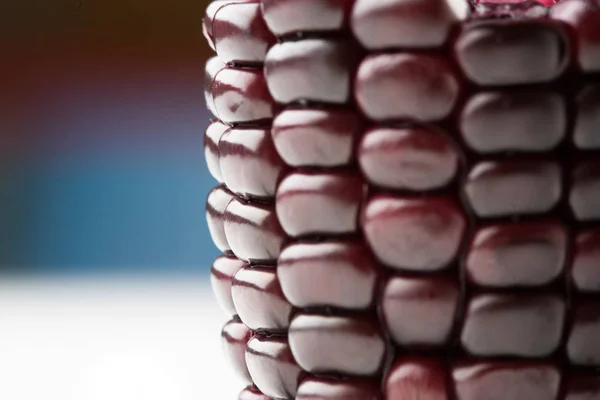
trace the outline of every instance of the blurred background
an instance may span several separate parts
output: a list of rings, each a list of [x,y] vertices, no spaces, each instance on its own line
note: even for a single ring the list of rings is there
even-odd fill
[[[1,2],[0,9],[1,80],[0,127],[7,154],[2,156],[1,191],[7,198],[2,211],[0,263],[23,272],[76,272],[107,269],[189,271],[208,264],[217,255],[204,224],[203,205],[207,189],[213,184],[202,159],[202,132],[209,118],[202,96],[202,68],[210,52],[201,34],[201,17],[207,1],[197,0],[29,0]]]
[[[208,0],[30,0],[0,2],[0,267],[0,398],[15,400],[46,399],[76,400],[198,399],[214,393],[219,399],[234,398],[240,386],[230,384],[231,378],[222,363],[218,333],[224,317],[212,300],[207,278],[210,264],[217,255],[204,221],[205,194],[215,184],[205,167],[202,148],[203,131],[210,117],[204,106],[202,90],[203,66],[210,53],[201,32],[201,18]]]

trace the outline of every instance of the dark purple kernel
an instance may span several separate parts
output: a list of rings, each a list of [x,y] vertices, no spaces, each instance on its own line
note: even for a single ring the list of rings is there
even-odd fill
[[[559,201],[562,193],[561,172],[559,165],[555,162],[533,161],[508,161],[504,162],[485,162],[476,164],[470,173],[464,189],[467,200],[476,215],[483,218],[490,217],[504,217],[513,215],[534,214],[540,214],[550,211]]]
[[[308,372],[319,374],[342,374],[347,375],[370,376],[376,375],[381,369],[386,351],[386,345],[383,335],[376,318],[369,316],[346,317],[299,314],[292,321],[289,331],[289,339],[292,352],[299,365]]]
[[[280,226],[273,206],[265,204],[247,202],[238,198],[234,197],[227,207],[225,214],[224,232],[234,254],[239,258],[247,262],[256,263],[272,262],[277,259],[286,241],[286,237]]]
[[[600,292],[600,227],[584,230],[576,236],[573,262],[571,271],[573,283],[576,289],[583,292]]]
[[[296,363],[293,357],[288,344],[287,338],[280,336],[267,336],[256,334],[248,343],[246,351],[246,362],[253,381],[260,391],[269,397],[276,399],[293,399],[295,395],[302,376],[302,370]]]
[[[443,269],[449,266],[456,256],[463,239],[467,223],[464,215],[456,203],[449,198],[441,197],[406,198],[392,195],[376,195],[371,198],[365,206],[362,218],[362,226],[366,241],[380,261],[394,269],[410,271],[429,272]]]
[[[215,76],[212,87],[212,92],[216,114],[222,121],[228,124],[244,124],[262,122],[272,119],[275,113],[275,105],[270,95],[263,75],[260,70],[240,69],[229,67],[223,69]]]
[[[457,59],[467,77],[477,85],[492,86],[527,84],[547,82],[560,76],[566,67],[568,54],[566,50],[567,44],[563,34],[558,26],[539,22],[516,20],[490,20],[482,22],[474,23],[465,27],[455,45],[455,51]]]
[[[356,100],[362,112],[369,118],[376,121],[395,120],[434,121],[442,119],[448,116],[454,108],[459,95],[459,84],[450,65],[444,58],[436,56],[406,53],[392,53],[367,56],[362,62],[355,77],[355,94]]]
[[[271,94],[276,101],[285,104],[304,101],[344,104],[351,99],[351,79],[357,60],[357,55],[350,42],[345,40],[306,39],[306,40],[279,43],[271,48],[266,58],[264,73]]]
[[[240,393],[238,400],[273,400],[267,396],[263,394],[257,389],[253,387],[249,387],[245,389]]]
[[[468,14],[468,2],[454,2],[450,0],[418,0],[414,1],[392,0],[383,1],[367,0],[357,0],[353,10],[351,24],[353,32],[362,45],[371,50],[390,48],[400,48],[439,47],[446,42],[452,28]]]
[[[219,163],[219,143],[222,137],[229,128],[228,126],[217,120],[211,123],[206,129],[204,137],[204,149],[205,159],[210,173],[217,181],[222,182],[223,180]]]
[[[459,305],[460,295],[460,289],[458,281],[444,277],[412,277],[392,276],[384,286],[381,300],[381,308],[382,318],[393,340],[399,345],[409,347],[423,347],[442,346],[448,342]]]
[[[343,172],[296,172],[285,178],[279,186],[276,198],[276,205],[277,215],[284,230],[289,236],[295,237],[313,235],[351,234],[358,231],[358,216],[365,189],[364,183],[358,174]]]
[[[225,68],[225,64],[217,57],[211,57],[207,62],[205,67],[204,82],[203,80],[204,90],[204,94],[206,105],[210,112],[215,116],[217,116],[217,112],[214,101],[213,92],[213,85],[215,78],[220,71]]]
[[[593,375],[573,374],[568,379],[566,386],[566,395],[565,400],[595,400],[600,398],[600,375]]]
[[[395,361],[385,380],[385,398],[392,400],[399,399],[416,400],[420,399],[427,400],[449,400],[447,372],[445,370],[445,366],[441,360],[418,357],[401,357]]]
[[[361,141],[358,151],[359,163],[363,173],[372,185],[392,189],[417,191],[437,189],[450,183],[458,172],[460,164],[460,156],[456,147],[450,139],[437,130],[423,127],[401,128],[390,128],[376,127],[366,132]]]
[[[232,297],[239,316],[243,323],[255,331],[276,331],[283,332],[288,328],[292,313],[292,307],[283,295],[277,276],[276,269],[272,267],[251,267],[247,266],[237,271],[232,283]]]
[[[600,299],[596,298],[583,300],[575,304],[573,312],[573,324],[568,338],[567,347],[567,351],[570,362],[575,365],[600,367],[600,342],[598,339],[600,336]]]
[[[557,349],[560,343],[564,322],[565,306],[564,302],[560,297],[553,295],[528,294],[486,294],[478,295],[469,301],[461,338],[462,344],[469,353],[478,356],[503,356],[536,357],[548,356]]]
[[[249,384],[251,380],[246,364],[245,357],[245,352],[246,346],[253,334],[251,330],[241,322],[234,320],[232,320],[225,325],[221,333],[223,351],[230,364],[234,369],[237,375],[243,380],[245,384]]]
[[[232,282],[236,272],[246,264],[244,262],[233,256],[222,255],[215,260],[211,269],[211,283],[213,291],[218,302],[224,311],[231,316],[237,315],[231,292]]]
[[[581,69],[586,72],[600,72],[600,8],[594,1],[578,0],[564,0],[552,7],[550,14],[552,18],[567,23],[571,29],[571,39],[577,51],[576,58]]]
[[[230,250],[230,246],[228,242],[224,227],[225,223],[225,212],[228,205],[234,196],[223,184],[214,188],[208,195],[206,205],[206,218],[211,236],[218,249],[224,252]]]
[[[349,110],[300,109],[288,109],[279,114],[273,122],[272,134],[275,145],[280,155],[287,164],[293,167],[335,167],[349,164],[353,159],[354,144],[361,133],[361,124],[357,115]]]
[[[560,383],[560,373],[554,364],[539,362],[515,362],[486,362],[474,363],[455,367],[453,371],[454,385],[458,400],[557,400]]]
[[[468,146],[479,153],[488,153],[508,151],[547,151],[555,147],[565,137],[567,129],[567,110],[566,103],[560,95],[549,92],[486,92],[478,94],[470,98],[461,115],[460,126],[461,133]]]
[[[585,86],[577,98],[577,116],[573,139],[576,146],[581,149],[586,150],[595,150],[600,149],[600,129],[597,128],[600,126],[600,85],[596,84]]]
[[[332,240],[317,243],[307,242],[301,242],[293,244],[284,249],[278,260],[277,273],[286,298],[294,305],[301,308],[314,307],[332,307],[357,310],[366,309],[372,306],[377,288],[380,269],[369,250],[362,241],[352,240],[344,241]]]
[[[275,37],[269,32],[261,15],[259,1],[247,2],[241,3],[231,3],[219,8],[213,19],[213,39],[216,51],[219,57],[223,62],[241,65],[246,64],[255,64],[263,62],[268,50],[275,42]]]
[[[358,379],[348,380],[341,380],[330,378],[312,376],[304,379],[298,390],[295,400],[382,400],[379,382],[371,380]]]
[[[213,24],[215,16],[220,9],[221,8],[229,4],[238,3],[253,2],[258,0],[214,0],[209,3],[206,9],[202,25],[203,33],[208,43],[213,50],[215,50],[214,36],[213,29]]]
[[[270,128],[232,128],[222,136],[219,145],[220,170],[224,181],[228,188],[235,193],[245,198],[266,199],[271,199],[275,196],[277,185],[286,172],[286,167],[276,151],[271,138]]]
[[[569,200],[572,210],[576,218],[581,221],[597,220],[600,219],[600,160],[596,159],[592,159],[579,163],[572,172],[572,185]]]
[[[271,31],[277,35],[285,35],[298,32],[314,32],[337,31],[343,29],[346,25],[354,0],[262,0],[262,6],[264,17]]]
[[[489,225],[477,230],[471,242],[465,261],[465,267],[468,279],[474,284],[481,286],[504,288],[537,286],[549,283],[558,277],[564,271],[568,242],[568,232],[560,223],[551,221],[538,222]]]

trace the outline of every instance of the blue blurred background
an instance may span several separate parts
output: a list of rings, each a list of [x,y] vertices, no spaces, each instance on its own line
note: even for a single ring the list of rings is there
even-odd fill
[[[206,170],[202,151],[203,131],[210,117],[204,106],[202,87],[204,62],[210,53],[201,34],[201,17],[207,2],[198,0],[30,0],[26,2],[3,2],[0,7],[0,205],[0,264],[5,272],[45,274],[92,274],[108,272],[206,273],[217,253],[206,228],[204,209],[206,193],[215,183]]]

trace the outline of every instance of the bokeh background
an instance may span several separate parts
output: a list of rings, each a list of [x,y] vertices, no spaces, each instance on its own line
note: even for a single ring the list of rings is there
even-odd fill
[[[0,75],[2,96],[0,114],[1,137],[7,154],[2,156],[1,174],[2,210],[0,264],[24,272],[66,272],[149,269],[188,272],[207,265],[216,255],[204,223],[203,204],[207,190],[213,183],[205,168],[202,156],[202,131],[209,117],[205,110],[202,93],[202,68],[210,52],[202,37],[201,18],[207,0],[29,0],[3,2],[0,6]]]
[[[29,0],[0,2],[0,269],[0,398],[15,400],[41,399],[166,399],[230,398],[238,390],[222,365],[218,336],[223,317],[211,299],[208,278],[209,265],[217,255],[204,221],[205,196],[214,183],[205,168],[202,149],[203,131],[210,117],[205,109],[202,91],[202,70],[210,51],[201,34],[201,18],[208,0]]]

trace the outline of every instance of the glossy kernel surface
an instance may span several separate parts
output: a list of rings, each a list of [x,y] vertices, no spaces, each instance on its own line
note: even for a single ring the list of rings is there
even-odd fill
[[[551,295],[528,294],[488,294],[478,295],[469,302],[461,337],[462,344],[471,354],[481,356],[510,356],[533,357],[547,356],[555,350],[560,343],[564,322],[565,304],[559,297]]]
[[[580,291],[585,292],[600,292],[600,227],[593,229],[587,229],[580,232],[576,237],[575,242],[574,255],[571,273],[574,286]]]
[[[237,312],[233,301],[231,288],[232,286],[232,282],[236,272],[246,264],[234,256],[222,255],[215,260],[211,268],[211,284],[213,291],[218,303],[225,312],[231,316],[237,315]]]
[[[459,93],[459,84],[448,62],[443,57],[406,53],[372,55],[365,58],[360,65],[355,80],[355,92],[356,100],[362,112],[369,118],[376,121],[402,119],[421,121],[434,121],[442,119],[449,115],[455,106]]]
[[[573,138],[575,144],[579,149],[589,150],[600,149],[600,132],[597,127],[600,126],[600,85],[595,84],[585,86],[577,98],[577,114],[574,131]]]
[[[419,357],[401,357],[393,364],[390,371],[385,379],[385,398],[391,400],[402,399],[449,400],[447,376],[443,362],[435,359]]]
[[[279,224],[273,206],[259,203],[250,203],[235,197],[229,204],[226,210],[224,228],[228,241],[234,254],[239,258],[248,262],[259,262],[272,261],[277,259],[286,241],[286,237]]]
[[[228,124],[260,122],[272,119],[275,113],[275,106],[273,100],[270,95],[263,75],[260,70],[240,69],[228,67],[221,70],[215,77],[212,86],[212,93],[216,114],[222,121]]]
[[[382,400],[379,382],[370,380],[338,380],[330,378],[316,377],[309,377],[303,381],[298,390],[295,400]]]
[[[219,185],[209,192],[206,203],[206,218],[211,236],[217,248],[223,252],[230,250],[230,246],[225,231],[225,212],[228,205],[234,197],[232,193],[223,185]]]
[[[377,288],[378,279],[381,272],[371,253],[363,242],[355,240],[347,241],[332,240],[317,243],[305,242],[295,243],[284,249],[278,261],[277,273],[286,298],[294,305],[301,308],[322,306],[361,310],[368,308],[372,305]]]
[[[500,92],[496,91],[478,94],[470,98],[461,115],[460,126],[461,133],[466,143],[474,150],[481,153],[489,153],[507,151],[546,151],[552,149],[565,137],[567,130],[567,104],[559,94],[548,92]]]
[[[471,24],[464,29],[454,45],[457,59],[467,77],[476,84],[493,86],[502,85],[511,85],[546,82],[556,78],[563,72],[567,61],[565,49],[568,45],[558,26],[540,22],[522,21],[518,20],[508,21],[497,20]]]
[[[380,127],[371,129],[365,133],[360,143],[358,154],[360,166],[362,171],[370,183],[377,186],[393,189],[418,191],[436,189],[444,186],[451,182],[458,172],[460,161],[460,156],[457,149],[450,139],[442,133],[429,128],[420,127],[400,128],[396,129]]]
[[[356,232],[358,228],[357,224],[359,211],[364,191],[364,185],[361,178],[357,174],[342,172],[295,172],[284,179],[279,186],[276,198],[276,209],[279,220],[285,232],[291,236],[347,234]]]
[[[284,35],[297,32],[312,32],[337,31],[345,28],[354,0],[262,0],[262,6],[264,17],[271,31],[278,35]]]
[[[277,152],[272,141],[270,129],[246,128],[231,128],[221,139],[219,145],[220,170],[224,181],[230,190],[243,197],[269,199],[275,196],[277,185],[282,178],[286,171],[286,167]]]
[[[208,43],[213,50],[215,49],[213,28],[213,24],[215,16],[220,9],[221,8],[229,4],[236,3],[252,2],[258,0],[212,0],[208,5],[204,14],[202,22],[202,27],[203,33]]]
[[[270,400],[272,399],[263,394],[257,389],[253,387],[248,387],[241,392],[238,398],[238,400]]]
[[[274,267],[251,267],[247,266],[237,271],[232,283],[232,297],[238,314],[243,323],[255,331],[283,331],[288,328],[292,313],[292,307],[284,296]]]
[[[566,395],[565,400],[594,400],[600,398],[600,376],[577,374],[570,377],[567,382]]]
[[[352,29],[354,34],[363,46],[372,50],[379,49],[401,47],[437,47],[443,45],[446,41],[454,24],[466,17],[468,4],[443,0],[425,0],[413,1],[391,0],[385,1],[357,0],[352,15]]]
[[[302,242],[293,244],[282,251],[277,267],[277,274],[286,297],[293,305],[300,308],[325,306],[361,310],[371,306],[376,292],[380,270],[369,250],[363,243],[355,240],[349,241],[340,241],[332,240],[318,243]]]
[[[568,238],[566,229],[558,222],[533,222],[529,223],[489,225],[477,231],[470,245],[465,262],[468,279],[476,285],[505,288],[543,285],[549,283],[560,275],[564,269],[566,261]]]
[[[569,359],[574,365],[589,366],[600,366],[600,301],[597,297],[592,299],[583,300],[575,304],[573,312],[574,317],[573,323],[567,344],[567,351]]]
[[[245,384],[248,384],[252,381],[246,365],[245,356],[246,345],[252,336],[252,332],[247,326],[240,322],[235,320],[232,320],[225,325],[221,334],[222,346],[225,356],[234,370],[238,377],[242,379]]]
[[[222,183],[223,179],[220,168],[219,151],[219,142],[224,134],[229,128],[228,126],[217,120],[212,122],[205,131],[204,140],[204,155],[208,169],[212,176],[218,181]]]
[[[482,362],[458,367],[453,370],[453,375],[457,400],[539,400],[557,400],[560,382],[560,374],[556,367],[551,364],[529,362]]]
[[[458,281],[444,277],[412,277],[392,276],[384,286],[381,301],[381,313],[386,327],[394,341],[401,346],[420,347],[442,346],[448,342],[458,308],[461,295]]]
[[[577,219],[581,221],[600,220],[600,159],[592,159],[579,163],[572,172],[572,183],[569,201],[573,213]]]
[[[343,40],[308,39],[297,41],[280,43],[272,47],[266,58],[264,72],[270,92],[275,100],[280,103],[291,103],[303,100],[319,102],[342,104],[347,102],[351,95],[351,78],[357,58],[356,49],[352,48],[350,42]]]
[[[215,49],[219,57],[223,62],[241,64],[248,63],[252,64],[264,61],[267,51],[275,42],[275,38],[267,28],[260,11],[260,2],[251,2],[231,3],[219,8],[213,19],[212,27]]]
[[[361,133],[361,124],[357,115],[349,110],[325,109],[288,109],[279,114],[273,122],[272,133],[275,146],[280,155],[287,164],[294,167],[333,167],[347,165],[352,161],[353,157],[354,144]]]
[[[381,369],[386,351],[386,344],[377,319],[370,316],[360,316],[352,317],[299,314],[292,321],[289,331],[289,339],[292,352],[299,365],[306,371],[312,373],[335,373],[347,375],[370,376],[374,375]]]
[[[269,397],[276,399],[294,399],[298,386],[302,376],[302,370],[296,363],[288,345],[287,338],[278,336],[271,336],[269,337],[257,334],[248,343],[246,351],[246,361],[248,369],[254,383],[262,393]]]
[[[458,205],[451,199],[443,197],[404,198],[397,195],[374,195],[368,202],[364,210],[362,225],[366,240],[377,257],[385,264],[396,269],[422,272],[439,270],[449,266],[456,256],[466,229],[466,220]]]
[[[214,100],[213,93],[213,84],[216,76],[220,71],[226,67],[224,63],[217,57],[211,57],[207,62],[205,66],[205,70],[203,82],[204,94],[206,105],[209,110],[214,116],[218,116]]]
[[[467,200],[475,213],[481,218],[529,214],[540,214],[551,210],[558,202],[562,194],[561,171],[556,163],[548,161],[509,161],[505,162],[483,162],[478,164],[471,170],[464,188]]]
[[[577,57],[579,66],[585,71],[590,72],[600,72],[600,9],[591,2],[572,0],[565,0],[554,6],[551,11],[551,17],[557,20],[567,23],[571,29],[573,29],[575,34],[572,39],[577,50]]]

